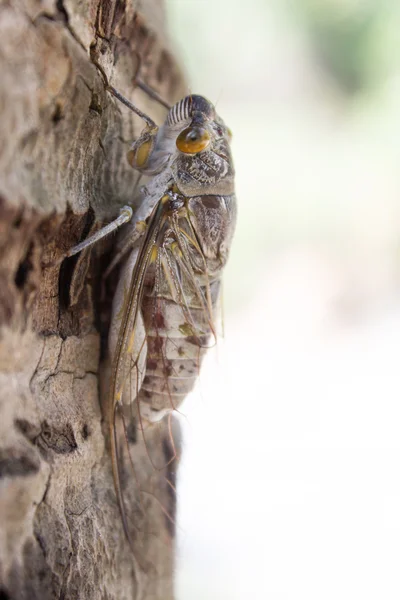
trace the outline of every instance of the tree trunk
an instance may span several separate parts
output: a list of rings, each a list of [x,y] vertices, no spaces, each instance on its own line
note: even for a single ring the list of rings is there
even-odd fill
[[[111,256],[114,238],[61,263],[63,253],[103,224],[116,216],[121,205],[134,203],[135,176],[124,156],[143,124],[105,91],[102,77],[90,58],[98,60],[114,86],[159,123],[165,116],[165,109],[132,84],[139,66],[141,78],[171,104],[185,93],[183,79],[167,46],[162,0],[143,0],[137,11],[133,0],[13,0],[0,3],[0,129],[2,142],[0,152],[0,510],[0,599],[172,599],[173,526],[165,514],[173,515],[175,498],[163,472],[156,471],[149,463],[141,440],[131,441],[135,478],[126,477],[124,482],[135,543],[135,554],[130,551],[123,530],[112,479],[106,412],[101,410],[100,373],[106,378],[107,333],[115,276],[103,282],[101,276]],[[161,445],[151,449],[166,462],[174,457],[173,444],[164,425]],[[168,467],[169,481],[174,477],[175,460]]]

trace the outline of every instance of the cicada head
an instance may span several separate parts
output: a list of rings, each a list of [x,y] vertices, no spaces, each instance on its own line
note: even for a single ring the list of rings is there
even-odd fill
[[[208,194],[220,194],[229,195],[234,192],[234,169],[230,149],[231,133],[217,113],[212,103],[202,96],[190,95],[177,102],[170,110],[164,124],[160,129],[145,129],[128,154],[128,160],[134,168],[148,175],[157,175],[166,169],[170,171],[179,190],[187,197]]]
[[[171,168],[175,182],[182,193],[187,196],[194,196],[208,194],[221,194],[228,195],[234,193],[234,168],[230,149],[231,133],[222,120],[217,114],[212,103],[204,97],[196,95],[189,95],[173,106],[169,112],[164,129],[170,135],[174,131],[175,147],[174,152],[171,157]]]

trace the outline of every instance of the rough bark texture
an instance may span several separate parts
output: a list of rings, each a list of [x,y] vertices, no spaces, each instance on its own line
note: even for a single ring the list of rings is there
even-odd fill
[[[174,495],[163,473],[152,468],[140,438],[131,442],[136,478],[124,477],[136,552],[133,557],[124,536],[112,481],[106,412],[102,411],[99,375],[105,373],[107,327],[114,283],[108,282],[104,296],[101,275],[112,253],[113,239],[59,265],[64,252],[117,214],[120,206],[132,202],[136,176],[125,160],[126,151],[143,124],[109,95],[90,57],[98,59],[114,86],[159,122],[166,111],[132,84],[140,62],[140,77],[171,103],[184,94],[183,79],[168,48],[161,0],[145,0],[136,8],[131,0],[6,0],[0,3],[0,112],[0,396],[0,599],[172,599],[173,527],[164,512],[174,512]],[[166,424],[149,443],[155,456],[165,463],[174,453]],[[173,478],[176,465],[169,464],[169,479]]]

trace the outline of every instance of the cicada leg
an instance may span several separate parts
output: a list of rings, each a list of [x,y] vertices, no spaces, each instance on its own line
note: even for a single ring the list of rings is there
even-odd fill
[[[138,138],[133,144],[127,155],[128,161],[131,166],[138,171],[145,173],[147,168],[150,166],[152,153],[155,145],[159,129],[155,122],[147,115],[132,103],[115,88],[109,82],[106,74],[102,66],[101,66],[92,52],[92,62],[98,69],[103,77],[105,88],[116,98],[144,121],[146,126]]]
[[[80,253],[95,244],[102,239],[118,229],[123,225],[127,223],[132,219],[133,211],[130,206],[126,205],[120,209],[120,213],[118,217],[107,225],[103,227],[90,236],[61,255],[60,257],[53,261],[43,263],[43,268],[52,268],[59,267],[64,260]]]
[[[156,91],[145,83],[139,76],[141,68],[141,64],[142,58],[138,51],[134,50],[138,60],[138,64],[135,75],[133,79],[133,86],[138,87],[148,95],[149,97],[157,102],[168,110],[171,108],[171,105],[164,100]]]
[[[147,115],[132,103],[115,88],[109,83],[108,78],[103,68],[97,60],[92,51],[91,55],[91,59],[93,63],[97,68],[103,77],[105,88],[115,97],[123,104],[140,117],[146,124],[149,129],[158,129],[156,123]]]
[[[129,234],[128,236],[127,234],[119,248],[116,252],[102,275],[102,280],[107,280],[107,279],[116,266],[120,264],[121,262],[134,247],[136,244],[140,234],[132,236],[130,231]]]
[[[63,256],[61,260],[75,255],[79,253],[83,250],[91,246],[113,232],[132,219],[133,211],[130,206],[124,206],[120,211],[120,215],[113,221],[99,230],[91,236],[80,243],[73,247]]]

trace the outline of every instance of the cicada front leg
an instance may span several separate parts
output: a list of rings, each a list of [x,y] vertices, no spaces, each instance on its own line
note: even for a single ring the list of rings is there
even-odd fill
[[[145,127],[138,138],[134,143],[128,154],[128,161],[133,168],[140,172],[147,172],[150,170],[152,173],[159,172],[159,165],[154,165],[150,159],[153,154],[159,132],[159,128],[152,118],[142,111],[115,88],[111,85],[103,68],[99,63],[96,57],[94,47],[91,53],[91,58],[93,63],[98,69],[102,76],[106,90],[144,121]],[[138,74],[140,67],[140,56],[139,58],[139,65],[133,83],[144,91],[153,99],[169,110],[170,106],[149,86],[139,79]]]
[[[120,213],[118,217],[107,225],[103,227],[91,236],[70,249],[63,258],[67,258],[77,254],[96,243],[113,232],[132,219],[133,211],[130,206],[124,206],[120,211]]]
[[[97,62],[96,64],[103,76],[107,90],[131,110],[145,121],[146,125],[139,137],[133,144],[127,155],[128,162],[137,171],[144,171],[148,168],[150,160],[156,141],[159,129],[152,119],[140,110],[108,83],[107,78],[101,66]],[[127,205],[120,209],[120,215],[110,223],[103,227],[90,237],[73,247],[63,256],[61,260],[72,256],[91,246],[118,229],[123,225],[131,221],[133,215],[133,211],[131,207]],[[153,207],[152,204],[149,209],[144,201],[144,206],[138,208],[137,222],[137,226],[132,230],[133,234],[126,238],[126,242],[113,260],[111,265],[107,271],[110,272],[115,265],[126,255],[128,251],[134,247],[143,230],[140,225],[150,214]]]

